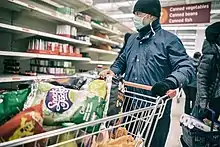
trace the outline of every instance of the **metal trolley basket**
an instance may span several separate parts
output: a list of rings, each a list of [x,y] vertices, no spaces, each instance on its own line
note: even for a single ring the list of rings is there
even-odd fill
[[[23,146],[28,146],[37,147],[46,146],[55,147],[64,145],[73,142],[77,142],[78,147],[84,147],[83,141],[94,136],[98,136],[100,133],[108,131],[109,135],[116,129],[120,127],[126,127],[129,135],[132,135],[133,138],[142,140],[144,142],[140,145],[143,146],[150,147],[151,141],[157,125],[158,121],[162,116],[167,103],[170,99],[170,98],[175,96],[175,91],[169,91],[168,94],[162,97],[153,97],[130,91],[126,90],[125,92],[123,108],[123,113],[116,115],[107,117],[97,120],[88,122],[81,124],[55,130],[23,138],[11,141],[0,143],[0,147]],[[147,86],[128,82],[125,82],[125,85],[130,87],[142,89],[147,90],[151,90],[151,86]],[[70,134],[74,134],[74,137],[65,141],[59,142],[61,135],[68,135]],[[99,130],[95,132],[96,125],[103,126]],[[123,120],[118,124],[118,119]],[[88,129],[92,130],[88,134]]]

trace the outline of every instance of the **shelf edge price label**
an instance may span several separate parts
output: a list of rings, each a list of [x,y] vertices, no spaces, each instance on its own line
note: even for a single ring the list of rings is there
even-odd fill
[[[30,4],[28,4],[28,7],[32,9],[35,9],[35,6]]]
[[[14,81],[17,80],[21,80],[21,78],[19,77],[12,77],[13,82]]]
[[[23,28],[21,29],[25,32],[29,32],[28,33],[31,31],[27,28]]]

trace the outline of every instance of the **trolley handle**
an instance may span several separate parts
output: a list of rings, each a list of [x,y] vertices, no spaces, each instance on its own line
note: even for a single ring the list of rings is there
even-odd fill
[[[151,86],[140,84],[135,83],[131,82],[124,81],[125,86],[127,86],[141,89],[145,90],[150,91],[152,90],[152,86]],[[166,97],[167,96],[170,98],[172,98],[176,96],[176,90],[170,90],[166,93]]]

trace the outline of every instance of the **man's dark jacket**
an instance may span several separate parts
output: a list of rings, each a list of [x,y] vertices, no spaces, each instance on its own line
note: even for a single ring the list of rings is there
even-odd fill
[[[125,73],[125,80],[128,81],[146,85],[153,85],[165,79],[167,79],[175,83],[176,87],[187,85],[191,81],[195,78],[195,72],[192,61],[187,54],[185,49],[182,43],[179,38],[175,35],[169,32],[162,29],[159,20],[155,20],[152,25],[155,32],[155,36],[149,26],[148,26],[141,31],[141,33],[132,34],[129,39],[124,50],[111,67],[111,70],[116,74],[121,74],[121,75]],[[138,91],[137,89],[133,90],[143,93],[147,93],[143,91]]]

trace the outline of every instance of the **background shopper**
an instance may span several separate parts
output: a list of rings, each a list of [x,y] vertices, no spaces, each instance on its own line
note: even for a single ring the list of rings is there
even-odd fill
[[[132,34],[129,38],[125,48],[119,58],[115,61],[110,70],[105,70],[99,75],[104,78],[107,74],[114,75],[121,75],[125,73],[125,80],[131,82],[147,85],[153,85],[152,91],[150,93],[146,91],[138,89],[133,88],[128,90],[149,95],[158,96],[164,96],[169,89],[175,89],[183,85],[187,85],[194,78],[195,74],[193,64],[186,53],[185,49],[182,43],[178,37],[171,33],[162,29],[159,18],[161,13],[161,6],[159,0],[138,0],[134,7],[134,24],[139,33]],[[169,131],[170,121],[171,101],[168,102],[165,112],[163,116],[159,121],[150,147],[164,147],[166,142],[167,136]]]
[[[119,57],[122,52],[123,54],[124,49],[126,46],[127,42],[129,38],[132,34],[130,33],[126,33],[124,37],[124,44],[122,48],[119,53]]]
[[[192,82],[187,86],[183,88],[185,95],[186,95],[185,106],[184,112],[187,114],[191,114],[192,110],[193,106],[194,107],[196,99],[197,85],[197,81],[195,77],[195,80]],[[193,57],[193,64],[196,71],[197,71],[197,68],[199,64],[199,59],[200,61],[201,54],[200,52],[196,52]]]
[[[196,105],[193,111],[193,115],[198,118],[202,119],[205,117],[211,117],[211,114],[207,113],[206,109],[204,109],[208,106],[212,109],[219,115],[220,113],[220,84],[219,80],[220,76],[220,21],[209,26],[206,30],[206,39],[204,42],[202,52],[203,54],[198,70],[197,95]]]

